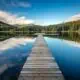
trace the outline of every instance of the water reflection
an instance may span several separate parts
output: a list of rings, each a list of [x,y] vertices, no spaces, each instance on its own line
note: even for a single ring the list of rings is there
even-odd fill
[[[70,40],[67,40],[55,38],[45,37],[46,43],[47,41],[48,46],[52,53],[52,54],[55,58],[58,64],[64,75],[66,80],[80,80],[80,43],[75,43],[77,42],[71,41],[71,39],[70,38],[67,39],[70,39]]]
[[[79,44],[80,40],[80,36],[77,32],[75,33],[65,33],[58,35],[60,36],[55,36],[45,37],[46,43],[47,41],[48,46],[52,53],[52,54],[55,58],[60,67],[60,68],[62,71],[66,79],[67,80],[80,80],[80,42]],[[6,46],[4,45],[6,43],[4,42],[3,42],[4,44],[3,44],[0,43],[1,46],[0,51],[0,74],[1,72],[0,76],[0,80],[17,80],[17,78],[21,69],[23,65],[31,50],[33,44],[35,40],[36,39],[31,39],[31,41],[29,40],[31,42],[25,42],[25,40],[21,39],[18,40],[13,43],[14,41],[14,39],[13,39],[6,41],[7,42]],[[11,43],[9,42],[11,41]],[[50,38],[51,37],[53,38]]]
[[[78,42],[80,42],[80,34],[77,32],[64,32],[66,33],[62,33],[59,37],[63,38],[64,39],[70,40]]]
[[[8,40],[4,42],[0,42],[5,45],[1,45],[3,46],[0,48],[0,80],[17,80],[17,78],[21,69],[23,65],[31,50],[32,46],[34,42],[34,39],[27,39],[27,40],[23,38],[21,38],[17,39],[13,40],[15,39],[8,39]]]
[[[69,40],[77,42],[80,42],[80,33],[76,32],[61,32],[63,33],[59,33],[59,35],[47,35],[50,37],[56,38]]]

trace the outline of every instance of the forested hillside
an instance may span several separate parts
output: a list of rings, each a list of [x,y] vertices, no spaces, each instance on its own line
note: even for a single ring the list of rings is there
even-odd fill
[[[7,36],[11,36],[9,37],[14,36],[20,36],[33,35],[36,33],[42,33],[51,34],[65,32],[76,32],[80,33],[80,20],[76,21],[70,22],[68,22],[55,25],[43,26],[31,24],[27,25],[10,25],[0,21],[0,36],[5,36],[3,35]]]
[[[55,31],[62,32],[60,31],[68,32],[66,31],[71,32],[79,32],[80,30],[80,19],[79,21],[67,22],[55,25],[46,26],[49,28],[47,29],[51,31]]]

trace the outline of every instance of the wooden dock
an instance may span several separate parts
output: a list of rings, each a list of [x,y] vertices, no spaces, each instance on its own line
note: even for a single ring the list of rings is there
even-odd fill
[[[61,71],[60,71],[59,67],[56,62],[54,57],[52,57],[52,55],[48,48],[48,47],[45,40],[44,39],[42,35],[38,35],[38,36],[35,42],[31,52],[25,63],[21,72],[19,76],[18,80],[64,80],[64,78]]]

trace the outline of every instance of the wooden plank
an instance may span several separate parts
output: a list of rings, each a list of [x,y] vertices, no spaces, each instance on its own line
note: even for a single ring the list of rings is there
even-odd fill
[[[45,40],[44,39],[42,35],[38,35],[38,36],[35,42],[31,52],[23,67],[23,68],[19,76],[19,79],[17,80],[64,80],[64,78],[61,71],[60,70],[58,64],[56,62],[54,57],[52,57],[50,50],[49,50]]]

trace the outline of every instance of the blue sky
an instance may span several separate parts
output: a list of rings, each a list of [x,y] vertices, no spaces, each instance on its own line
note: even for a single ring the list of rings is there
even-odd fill
[[[22,17],[20,16],[26,17],[24,18],[28,20],[26,21],[31,20],[34,22],[34,23],[44,25],[57,24],[63,22],[69,18],[70,17],[75,15],[80,14],[80,0],[0,0],[0,10],[8,13],[12,15],[17,15],[19,18],[19,16]]]

